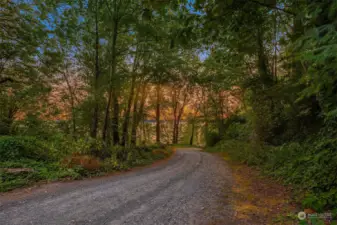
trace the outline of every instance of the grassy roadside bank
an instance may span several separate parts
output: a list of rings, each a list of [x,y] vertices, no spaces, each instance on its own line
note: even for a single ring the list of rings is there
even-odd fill
[[[272,176],[272,171],[266,171],[263,167],[256,165],[252,165],[241,159],[248,158],[247,153],[243,158],[240,154],[250,146],[243,142],[230,140],[223,140],[213,147],[206,148],[205,151],[219,155],[226,161],[232,170],[234,183],[233,188],[233,204],[235,208],[236,216],[239,221],[250,224],[304,224],[320,225],[329,224],[337,224],[335,220],[330,221],[325,219],[313,218],[308,218],[308,215],[322,215],[323,211],[317,211],[311,207],[307,207],[307,194],[304,189],[294,185],[286,184],[285,180],[280,177]],[[300,211],[306,212],[307,216],[306,220],[299,220],[297,216]],[[332,217],[336,218],[335,210],[330,210],[323,213],[331,213]]]
[[[7,142],[10,151],[4,151],[5,147],[2,148],[2,155],[7,157],[0,158],[0,192],[6,192],[14,189],[33,185],[39,182],[49,182],[69,180],[77,180],[91,177],[102,176],[116,172],[127,171],[133,168],[149,165],[161,160],[168,158],[173,154],[174,148],[170,146],[148,146],[136,147],[128,150],[124,158],[120,157],[122,149],[112,149],[110,156],[103,160],[83,153],[75,152],[67,156],[52,158],[50,152],[43,157],[43,146],[38,146],[35,140],[23,139],[19,141],[10,139],[1,142]],[[35,147],[30,149],[30,145]]]
[[[232,203],[234,207],[236,220],[245,224],[267,224],[290,225],[297,224],[297,212],[299,212],[299,205],[293,200],[294,198],[293,194],[290,189],[275,181],[268,177],[262,175],[260,171],[256,168],[251,167],[232,159],[227,152],[217,152],[206,147],[206,151],[217,155],[225,160],[231,169],[233,176],[233,185],[232,189],[233,195]]]

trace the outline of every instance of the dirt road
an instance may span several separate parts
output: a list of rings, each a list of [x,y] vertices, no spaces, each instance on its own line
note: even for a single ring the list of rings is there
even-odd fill
[[[47,185],[24,195],[21,199],[9,198],[7,194],[0,196],[0,225],[7,225],[57,225],[70,224],[117,225],[126,224],[130,225],[175,224],[179,225],[196,224],[235,224],[229,221],[232,215],[230,203],[231,177],[230,172],[223,160],[207,153],[196,150],[185,150],[181,149],[168,161],[152,167],[114,176],[90,180],[77,181],[68,183],[58,183],[56,189],[54,184]]]

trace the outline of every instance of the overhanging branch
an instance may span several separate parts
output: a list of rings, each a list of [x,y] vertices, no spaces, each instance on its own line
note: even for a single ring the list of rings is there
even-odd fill
[[[279,10],[277,11],[281,11],[283,12],[294,16],[296,15],[295,13],[290,11],[283,8],[280,8],[276,6],[272,6],[272,5],[261,2],[257,0],[247,0],[249,1],[256,4],[269,8]]]
[[[0,84],[1,84],[8,82],[14,82],[15,80],[9,77],[4,77],[6,78],[0,78]]]

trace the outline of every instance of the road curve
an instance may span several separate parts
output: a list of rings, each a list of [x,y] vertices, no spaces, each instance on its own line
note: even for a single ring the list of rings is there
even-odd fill
[[[169,161],[156,166],[124,174],[98,179],[59,184],[56,190],[47,190],[37,194],[32,193],[19,200],[5,201],[5,195],[0,196],[0,225],[74,225],[84,224],[97,225],[142,225],[163,224],[167,225],[208,224],[236,224],[231,221],[232,213],[229,199],[231,187],[231,178],[230,171],[221,159],[210,154],[196,150],[177,150],[176,154]]]

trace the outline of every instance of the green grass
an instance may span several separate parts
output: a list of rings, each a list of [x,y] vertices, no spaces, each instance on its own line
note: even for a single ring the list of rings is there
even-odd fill
[[[145,151],[139,150],[133,150],[128,153],[128,159],[122,162],[117,160],[113,157],[107,159],[103,161],[99,170],[89,171],[79,166],[71,168],[68,168],[58,162],[40,161],[22,158],[17,160],[11,160],[0,162],[0,192],[6,192],[14,189],[31,185],[39,181],[75,180],[89,177],[103,175],[110,172],[117,171],[124,171],[134,167],[148,165],[158,160],[167,158],[172,154],[172,150],[169,148],[164,149],[152,150]],[[4,168],[29,168],[33,169],[33,172],[22,172],[15,174],[6,172]]]
[[[299,143],[295,142],[291,143],[287,143],[281,146],[254,145],[246,141],[229,139],[221,141],[213,147],[206,148],[205,151],[212,152],[225,152],[229,155],[231,159],[253,166],[258,167],[262,174],[282,182],[283,184],[291,186],[296,197],[295,201],[301,203],[303,209],[307,208],[311,208],[319,212],[325,212],[329,210],[336,210],[337,196],[335,168],[337,169],[335,148],[337,140],[325,138],[318,138],[313,142],[305,142]]]

